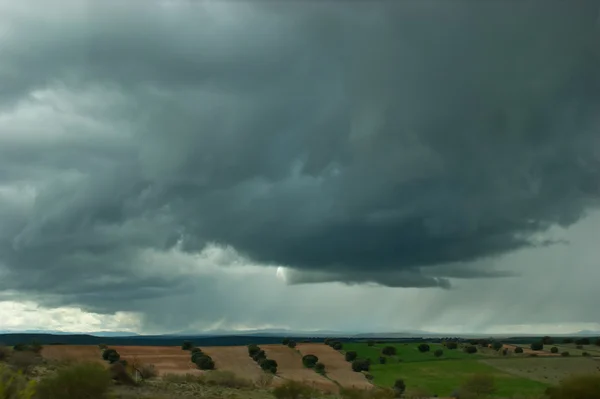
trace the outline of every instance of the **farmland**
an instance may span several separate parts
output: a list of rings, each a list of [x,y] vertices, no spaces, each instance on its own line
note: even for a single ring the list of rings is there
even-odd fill
[[[600,347],[586,344],[578,350],[574,344],[564,343],[554,345],[561,351],[569,351],[571,355],[566,357],[550,351],[552,345],[545,345],[541,350],[533,351],[525,344],[505,344],[497,351],[485,345],[477,345],[474,353],[465,352],[468,343],[459,343],[456,349],[450,349],[438,342],[346,342],[330,341],[328,345],[321,342],[296,343],[292,346],[277,344],[260,344],[265,357],[276,362],[277,368],[274,375],[261,369],[261,362],[249,356],[249,347],[240,345],[228,346],[204,346],[199,349],[213,360],[216,371],[201,370],[192,361],[189,349],[183,350],[181,346],[133,346],[121,345],[109,346],[120,354],[120,359],[130,363],[153,365],[160,381],[165,381],[168,390],[209,376],[225,381],[235,377],[247,382],[228,382],[226,387],[256,385],[255,391],[244,393],[245,397],[270,398],[269,389],[294,381],[315,389],[325,395],[337,395],[341,388],[371,389],[375,387],[390,388],[400,379],[404,382],[409,392],[416,391],[440,397],[448,397],[475,375],[484,375],[494,378],[496,389],[491,397],[502,398],[517,396],[540,397],[546,389],[572,374],[597,373],[600,369]],[[87,362],[108,365],[102,358],[102,351],[98,345],[45,345],[40,352],[47,361]],[[315,355],[324,366],[324,371],[319,373],[302,362],[305,355]],[[350,352],[355,352],[356,362],[368,359],[369,366],[361,372],[354,370],[354,359],[347,358]],[[522,347],[525,353],[519,354],[514,352],[515,347]],[[581,356],[585,350],[590,356]]]

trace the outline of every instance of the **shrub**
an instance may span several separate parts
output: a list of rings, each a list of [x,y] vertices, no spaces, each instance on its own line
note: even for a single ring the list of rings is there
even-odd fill
[[[500,351],[498,350],[502,349],[503,345],[501,342],[495,341],[492,344],[492,349],[496,350],[494,351]]]
[[[469,345],[464,348],[464,352],[468,353],[469,354],[473,354],[478,352],[477,347],[473,345]]]
[[[110,349],[105,349],[102,353],[102,358],[107,361],[111,363],[113,363],[119,360],[120,359],[120,355],[118,353],[115,349],[112,349],[108,348]]]
[[[133,369],[142,380],[150,379],[158,376],[158,373],[154,365],[141,363],[137,358],[134,358],[131,364],[131,369]]]
[[[109,390],[111,383],[111,379],[109,373],[101,364],[93,363],[81,363],[60,370],[53,376],[42,379],[37,388],[37,395],[38,399],[104,399],[108,398]]]
[[[514,349],[514,353],[520,354],[524,352],[523,348],[521,347],[517,347]]]
[[[211,357],[206,355],[201,355],[197,357],[196,356],[195,362],[194,362],[200,370],[212,370],[215,368],[215,364]]]
[[[314,368],[316,364],[318,361],[318,357],[314,355],[310,354],[303,356],[302,361],[303,365],[308,368]]]
[[[336,350],[342,350],[343,348],[343,346],[341,342],[337,341],[332,344],[332,348]]]
[[[496,391],[495,382],[493,376],[485,374],[476,374],[466,380],[462,386],[461,391],[471,393],[477,396],[491,395]]]
[[[285,346],[287,346],[289,344],[290,340],[291,339],[285,338],[282,340],[282,344]]]
[[[192,342],[190,341],[184,341],[181,346],[182,350],[191,350],[193,347],[194,346]]]
[[[16,372],[6,365],[0,364],[0,398],[5,399],[30,399],[34,397],[36,385],[35,380],[28,381],[21,372]]]
[[[404,381],[402,379],[398,379],[394,382],[393,389],[396,395],[396,397],[401,397],[403,393],[404,393],[406,389],[406,385]]]
[[[600,398],[600,375],[596,374],[591,374],[589,375],[584,375],[572,376],[562,381],[558,386],[549,388],[546,392],[547,397],[550,399],[583,399]]]
[[[370,362],[366,359],[355,359],[352,363],[352,370],[356,372],[367,371],[369,371],[370,367]]]
[[[43,347],[39,341],[34,340],[29,347],[29,350],[36,354],[40,354],[43,348]]]
[[[197,359],[202,356],[204,356],[206,355],[202,352],[195,352],[197,353],[192,353],[191,357],[191,361],[192,363],[196,363]]]
[[[330,344],[332,341],[332,339],[331,338],[327,338],[324,340],[324,344],[328,346],[330,346]]]
[[[273,374],[276,374],[278,365],[276,361],[271,359],[262,359],[259,364],[262,369]]]
[[[121,362],[115,362],[110,365],[109,369],[111,378],[120,384],[131,385],[136,385],[136,383],[128,372],[126,366]]]
[[[559,349],[555,346],[553,346],[550,350],[550,352],[556,354],[554,353],[558,353]]]
[[[543,350],[544,344],[541,342],[535,342],[530,345],[531,350],[538,351]]]
[[[443,351],[442,349],[438,349],[434,351],[434,356],[439,358],[440,357],[443,355]]]
[[[17,351],[12,354],[8,360],[8,363],[13,366],[16,370],[27,374],[31,372],[35,366],[41,364],[42,360],[40,356],[32,352],[24,351]]]
[[[425,343],[422,343],[418,345],[418,350],[423,353],[428,352],[430,351],[430,347],[429,345]]]
[[[325,365],[321,362],[317,362],[315,365],[314,369],[317,373],[321,374],[325,374]]]
[[[13,346],[13,351],[27,351],[29,349],[28,346],[22,343],[17,343],[17,344]]]
[[[356,359],[357,357],[357,352],[355,351],[349,351],[345,353],[345,360],[349,362],[350,362]]]
[[[256,386],[260,388],[265,388],[271,386],[272,382],[274,378],[273,374],[269,373],[262,373],[255,381]]]
[[[446,348],[450,350],[457,349],[458,347],[458,343],[453,341],[448,341],[450,342],[446,342]]]
[[[261,351],[261,350],[258,346],[254,344],[250,344],[249,346],[248,344],[248,352],[250,357],[254,357],[257,353]]]
[[[387,362],[387,357],[383,356],[379,357],[379,363],[382,364],[386,364]]]
[[[381,351],[382,354],[386,356],[391,356],[396,355],[397,351],[396,347],[392,346],[385,346]]]
[[[289,341],[287,345],[290,348],[295,348],[297,345],[298,344],[294,341]]]
[[[196,347],[195,347],[190,350],[190,351],[192,355],[196,353],[203,353],[201,349],[202,348]]]
[[[272,390],[273,396],[277,399],[310,399],[318,396],[318,392],[313,388],[299,382],[291,380],[289,380]]]
[[[266,354],[264,350],[260,350],[253,356],[252,357],[255,362],[259,362],[262,360],[267,358]]]
[[[100,344],[98,345],[99,349],[103,350],[108,349],[108,346],[105,344]]]
[[[566,357],[570,356],[570,352],[566,351],[565,351],[561,353],[561,356]]]
[[[374,377],[372,374],[368,373],[366,373],[365,376],[366,379],[370,381],[371,381],[375,378]]]

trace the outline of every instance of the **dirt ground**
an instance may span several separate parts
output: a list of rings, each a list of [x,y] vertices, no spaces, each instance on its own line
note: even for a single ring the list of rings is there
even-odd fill
[[[321,344],[299,344],[297,348],[303,356],[309,354],[317,356],[320,362],[325,363],[326,372],[327,376],[344,387],[349,388],[353,387],[362,389],[371,388],[372,384],[365,378],[363,374],[352,371],[350,363],[346,361],[342,354],[327,345]]]
[[[278,375],[283,379],[287,379],[301,382],[320,390],[330,392],[336,392],[340,389],[337,384],[312,370],[304,367],[302,363],[302,355],[295,350],[283,345],[280,344],[276,345],[262,345],[260,346],[265,352],[268,358],[275,360],[278,364]]]
[[[521,346],[524,354],[535,354],[541,357],[557,357],[561,355],[559,353],[555,354],[554,354],[548,351],[543,350],[539,351],[535,351],[526,346],[517,345],[505,344],[504,343],[503,348],[507,348],[511,353],[514,353],[514,349],[519,346]]]
[[[264,373],[257,364],[249,357],[247,347],[243,346],[225,346],[223,347],[201,347],[201,349],[215,361],[215,365],[217,369],[231,371],[240,377],[246,378],[255,381]]]
[[[153,364],[161,375],[170,373],[175,374],[200,374],[201,372],[190,362],[190,354],[186,351],[182,351],[180,347],[175,347],[167,346],[161,347],[139,346],[111,346],[121,355],[121,359],[132,361],[136,359],[143,363],[149,364]],[[91,345],[57,345],[55,346],[45,346],[42,351],[42,356],[49,359],[61,360],[84,361],[94,361],[105,364],[101,357],[101,351],[97,346]]]

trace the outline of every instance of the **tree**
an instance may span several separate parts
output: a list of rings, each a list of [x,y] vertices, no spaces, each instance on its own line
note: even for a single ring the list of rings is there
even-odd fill
[[[308,355],[303,356],[302,361],[303,365],[308,368],[314,368],[319,359],[318,358],[317,356],[310,354],[306,354]]]
[[[495,341],[492,344],[492,348],[496,351],[500,351],[498,350],[502,349],[503,345],[502,343],[498,341]]]
[[[259,365],[264,371],[269,372],[276,375],[277,371],[278,365],[276,361],[272,359],[267,359],[265,358],[259,362]]]
[[[385,346],[381,351],[382,354],[386,356],[391,356],[396,355],[397,351],[396,347],[392,346]]]
[[[207,355],[201,355],[196,358],[196,359],[195,363],[199,369],[204,370],[212,370],[215,368],[215,364],[211,357]]]
[[[182,343],[182,350],[191,350],[193,347],[193,343],[191,341],[187,341],[187,340]]]
[[[252,344],[248,345],[248,352],[250,357],[254,357],[261,349],[256,345],[255,344]]]
[[[446,348],[450,350],[453,350],[458,348],[458,343],[453,341],[448,341],[450,342],[446,342]]]
[[[542,343],[545,345],[551,345],[555,342],[554,341],[550,336],[544,336],[542,339]]]
[[[332,348],[336,350],[342,350],[343,348],[343,346],[341,342],[337,341],[332,344]]]
[[[194,352],[193,354],[192,352],[191,359],[192,363],[194,363],[196,364],[198,358],[202,356],[205,356],[205,354],[201,352]]]
[[[543,349],[544,346],[542,342],[535,342],[530,345],[531,350],[538,351],[544,350]]]
[[[516,347],[514,350],[514,352],[518,354],[522,354],[524,351],[522,347]]]
[[[195,347],[191,349],[191,353],[193,354],[196,353],[202,353],[202,351],[199,347]]]
[[[282,340],[282,344],[286,346],[289,344],[290,340],[291,339],[285,338]]]
[[[262,360],[267,358],[266,354],[264,350],[258,350],[260,351],[256,352],[252,358],[255,362],[259,362]]]
[[[430,351],[430,347],[429,345],[425,343],[422,343],[418,345],[418,350],[423,353],[428,352]]]
[[[39,341],[35,340],[31,343],[30,348],[30,350],[35,353],[38,354],[40,354],[43,348],[43,347]]]
[[[294,348],[298,345],[297,344],[295,341],[291,340],[290,340],[287,345],[288,347],[293,349]]]
[[[355,359],[352,363],[352,370],[356,372],[367,371],[369,371],[370,367],[370,362],[366,359]]]
[[[403,395],[406,390],[406,386],[405,382],[401,379],[397,379],[394,383],[393,388],[394,394],[395,392],[395,397],[399,398]]]
[[[473,354],[478,352],[477,347],[473,345],[469,345],[464,348],[464,352],[468,353],[469,354]]]
[[[434,356],[439,358],[440,357],[443,355],[443,351],[442,349],[438,349],[434,351]]]
[[[321,374],[325,374],[325,366],[323,363],[319,362],[318,361],[315,365],[314,369],[317,373]]]
[[[349,362],[351,362],[357,358],[357,352],[355,351],[347,351],[345,354],[345,360]]]
[[[556,346],[553,346],[550,350],[551,353],[558,353],[559,350],[558,349]]]

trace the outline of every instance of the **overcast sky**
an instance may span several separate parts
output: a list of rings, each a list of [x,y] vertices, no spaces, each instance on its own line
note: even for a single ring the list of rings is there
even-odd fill
[[[276,328],[387,331],[418,329],[445,332],[570,332],[585,329],[600,330],[600,207],[600,7],[598,2],[414,1],[162,1],[0,1],[0,329],[119,330],[155,333],[186,330]]]

